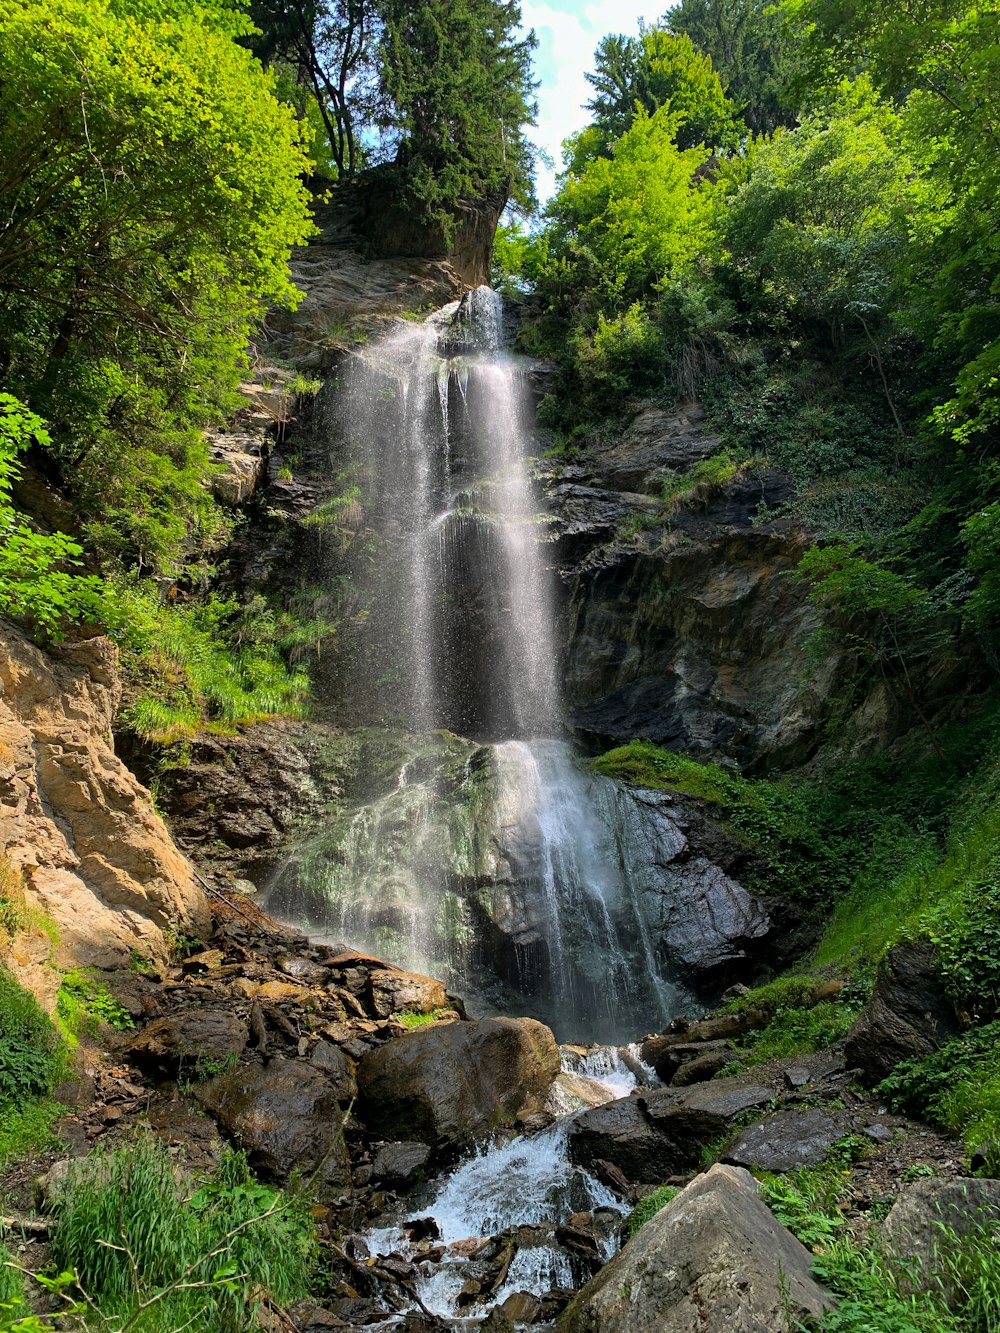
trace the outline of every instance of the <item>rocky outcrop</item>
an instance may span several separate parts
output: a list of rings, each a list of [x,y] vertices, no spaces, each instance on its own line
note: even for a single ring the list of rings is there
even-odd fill
[[[58,931],[57,959],[65,965],[121,966],[135,953],[155,959],[167,956],[164,929],[198,936],[210,927],[206,901],[188,862],[175,848],[147,792],[115,755],[110,731],[120,697],[115,647],[104,637],[60,647],[57,656],[41,651],[11,627],[3,626],[0,635],[0,848],[23,877],[27,901],[52,918]]]
[[[370,1130],[388,1139],[423,1142],[446,1154],[456,1153],[484,1139],[501,1124],[513,1122],[518,1114],[540,1110],[560,1069],[559,1051],[551,1032],[535,1020],[497,1018],[425,1028],[396,1039],[364,1057],[358,1068],[359,1101],[358,1112]]]
[[[936,968],[936,949],[929,940],[898,944],[880,966],[871,998],[848,1035],[845,1052],[848,1063],[860,1070],[866,1082],[872,1085],[886,1077],[900,1061],[927,1055],[961,1032],[963,1026],[943,987]]]
[[[666,792],[622,787],[621,800],[635,882],[640,887],[658,950],[669,960],[671,976],[704,988],[718,976],[730,981],[758,961],[771,942],[773,924],[767,904],[747,892],[730,871],[738,870],[747,861],[747,850],[738,846],[714,821],[696,809],[695,803]]]
[[[286,719],[248,725],[232,736],[202,733],[188,745],[182,760],[161,762],[158,769],[158,798],[179,840],[198,854],[201,864],[220,862],[242,875],[259,876],[265,873],[304,820],[321,821],[341,793],[343,752],[351,747],[337,731],[320,723],[297,723]]]
[[[683,750],[729,756],[744,764],[801,762],[816,747],[830,689],[841,665],[834,654],[821,669],[810,669],[802,648],[821,622],[802,585],[789,576],[808,545],[808,536],[785,519],[760,520],[793,494],[789,479],[769,469],[740,474],[722,487],[696,489],[689,500],[665,509],[659,497],[664,485],[719,448],[719,440],[703,429],[700,408],[691,402],[670,413],[646,407],[614,445],[591,446],[579,461],[552,474],[547,489],[559,527],[562,570],[568,593],[566,687],[577,727],[602,745],[640,737]]]
[[[697,1179],[647,1222],[616,1258],[582,1289],[559,1326],[566,1333],[701,1333],[708,1329],[731,1333],[791,1333],[807,1318],[816,1318],[834,1302],[811,1276],[811,1255],[778,1221],[758,1196],[756,1184],[746,1170],[718,1164]]]
[[[126,1053],[129,1059],[149,1072],[163,1076],[176,1076],[184,1071],[190,1076],[207,1067],[219,1067],[243,1053],[250,1035],[244,1021],[224,1005],[205,1005],[158,1018],[149,1023],[126,1044]]]
[[[326,371],[357,338],[363,338],[388,317],[438,307],[458,298],[469,284],[451,263],[444,246],[440,244],[429,254],[405,245],[403,236],[384,246],[382,255],[364,255],[363,248],[373,231],[359,232],[359,206],[342,195],[329,204],[316,206],[315,215],[320,235],[293,253],[291,263],[292,278],[304,297],[295,312],[273,311],[268,320],[267,347],[269,354],[293,362],[301,371]]]

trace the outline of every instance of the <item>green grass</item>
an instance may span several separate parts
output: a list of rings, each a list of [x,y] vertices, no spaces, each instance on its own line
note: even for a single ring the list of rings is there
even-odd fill
[[[238,725],[277,715],[302,716],[309,697],[309,677],[303,669],[288,665],[281,651],[277,621],[260,610],[248,624],[244,608],[213,596],[186,604],[159,602],[156,590],[133,581],[120,580],[112,586],[113,598],[126,629],[121,634],[121,660],[133,697],[122,715],[122,723],[139,738],[164,743],[192,737],[200,727],[232,733]]]
[[[778,1175],[763,1172],[759,1184],[762,1196],[777,1217],[815,1254],[814,1268],[817,1276],[837,1297],[837,1308],[803,1327],[829,1333],[995,1333],[1000,1324],[1000,1251],[996,1243],[997,1223],[987,1223],[960,1237],[942,1222],[938,1246],[926,1290],[915,1290],[912,1280],[916,1273],[914,1267],[885,1253],[870,1238],[859,1243],[851,1233],[843,1210],[849,1191],[848,1165],[861,1159],[871,1146],[849,1137],[835,1144],[828,1159],[818,1166]]]
[[[435,1023],[442,1012],[447,1012],[438,1008],[428,1013],[422,1013],[410,1011],[403,1011],[394,1016],[408,1029],[412,1030]]]
[[[658,1212],[675,1198],[679,1192],[678,1188],[668,1185],[662,1185],[638,1202],[624,1223],[624,1236],[629,1239]]]
[[[999,1020],[979,1028],[971,1029],[926,1057],[903,1061],[879,1087],[878,1092],[896,1109],[916,1115],[961,1138],[971,1152],[985,1145],[989,1174],[1000,1174],[1000,1024]]]
[[[20,1103],[0,1097],[0,1166],[16,1158],[58,1147],[60,1140],[52,1133],[52,1124],[67,1111],[65,1107],[47,1097],[39,1097]]]
[[[126,1147],[90,1157],[57,1210],[53,1235],[53,1259],[58,1268],[75,1270],[81,1286],[111,1326],[143,1333],[170,1333],[189,1327],[211,1329],[213,1333],[241,1333],[255,1326],[254,1310],[264,1292],[282,1307],[306,1295],[317,1248],[307,1198],[293,1190],[285,1192],[255,1182],[241,1153],[226,1152],[218,1168],[193,1192],[176,1175],[174,1158],[159,1140],[141,1137]]]

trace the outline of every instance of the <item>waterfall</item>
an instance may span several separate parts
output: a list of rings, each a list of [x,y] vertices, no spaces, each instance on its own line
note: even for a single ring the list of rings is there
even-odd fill
[[[532,417],[525,375],[505,345],[503,301],[486,287],[420,323],[404,323],[354,356],[325,401],[334,468],[363,495],[365,538],[350,575],[364,596],[347,666],[347,708],[362,737],[355,798],[344,817],[304,841],[276,878],[268,905],[318,934],[378,952],[403,966],[444,976],[481,1010],[528,1013],[552,1024],[561,1038],[616,1041],[655,1026],[676,1009],[676,997],[652,945],[655,907],[629,870],[630,838],[611,782],[590,772],[575,754],[560,725],[555,579],[548,564],[547,517],[531,477]]]

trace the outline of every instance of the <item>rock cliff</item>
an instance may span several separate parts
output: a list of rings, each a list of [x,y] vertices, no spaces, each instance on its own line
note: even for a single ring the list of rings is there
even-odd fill
[[[209,928],[209,909],[190,865],[174,846],[148,792],[115,755],[110,731],[120,695],[115,646],[103,636],[59,648],[57,657],[41,651],[9,625],[0,625],[0,848],[12,868],[22,874],[26,902],[52,918],[58,931],[57,960],[63,966],[117,967],[127,963],[134,952],[149,958],[163,958],[168,951],[163,931],[199,935]]]

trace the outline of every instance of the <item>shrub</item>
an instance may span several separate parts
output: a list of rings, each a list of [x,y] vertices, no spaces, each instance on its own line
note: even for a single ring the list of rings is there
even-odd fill
[[[81,1035],[96,1036],[102,1023],[119,1032],[135,1027],[131,1016],[113,997],[107,987],[78,969],[73,969],[64,974],[57,1001],[57,1012],[62,1025],[72,1039],[76,1039]]]
[[[61,1075],[64,1065],[59,1034],[31,994],[18,985],[13,976],[0,966],[0,1103],[11,1103],[16,1107],[33,1098],[48,1094]]]

